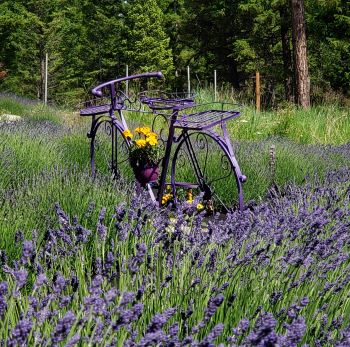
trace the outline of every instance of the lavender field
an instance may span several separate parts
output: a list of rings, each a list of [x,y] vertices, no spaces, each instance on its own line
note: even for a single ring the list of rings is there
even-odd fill
[[[350,144],[343,127],[334,128],[333,141],[320,142],[322,130],[308,141],[297,141],[298,123],[293,118],[293,126],[281,131],[282,124],[257,135],[250,122],[239,124],[242,136],[235,144],[240,163],[249,180],[245,190],[247,206],[243,213],[234,212],[225,216],[219,214],[208,218],[196,210],[179,206],[174,210],[155,207],[144,192],[127,181],[114,181],[102,172],[95,182],[89,178],[87,124],[61,110],[43,109],[38,106],[0,100],[0,110],[24,116],[21,121],[0,123],[0,263],[0,345],[7,346],[314,346],[350,346],[350,240]],[[275,168],[269,161],[269,149],[273,144],[276,149]],[[240,130],[232,126],[231,135]]]

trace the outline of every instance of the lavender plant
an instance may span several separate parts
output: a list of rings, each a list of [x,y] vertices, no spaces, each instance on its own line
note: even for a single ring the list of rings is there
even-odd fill
[[[136,191],[129,205],[117,205],[111,216],[108,209],[97,210],[95,227],[88,229],[84,227],[84,218],[89,218],[89,211],[79,219],[66,213],[59,204],[55,205],[57,224],[48,230],[42,239],[17,237],[22,249],[19,259],[9,260],[3,256],[0,287],[0,342],[5,345],[88,345],[149,346],[153,345],[176,346],[212,346],[216,345],[251,346],[348,345],[350,302],[348,295],[350,273],[349,248],[350,206],[349,167],[326,175],[326,184],[316,180],[302,187],[290,184],[282,191],[270,191],[270,197],[263,204],[252,204],[242,213],[236,212],[224,217],[216,215],[206,220],[200,212],[190,216],[180,206],[175,210],[156,208],[141,191]]]

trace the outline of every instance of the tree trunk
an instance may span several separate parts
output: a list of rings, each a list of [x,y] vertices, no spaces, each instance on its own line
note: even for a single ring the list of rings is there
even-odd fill
[[[283,6],[279,8],[281,26],[281,30],[282,52],[283,64],[284,82],[285,96],[287,101],[294,104],[294,92],[293,71],[293,67],[292,54],[290,42],[291,42],[290,27],[290,12],[287,6]]]
[[[44,97],[45,81],[45,55],[43,51],[44,50],[41,50],[40,59],[40,79],[38,83],[38,99],[44,101]]]
[[[304,108],[310,107],[310,83],[308,70],[307,53],[307,47],[305,26],[304,13],[304,0],[291,0],[292,24],[293,49],[294,51],[294,69],[295,73],[296,93],[296,102]]]

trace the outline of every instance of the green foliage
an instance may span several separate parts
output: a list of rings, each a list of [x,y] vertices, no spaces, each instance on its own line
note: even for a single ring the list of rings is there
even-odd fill
[[[169,44],[170,39],[167,36],[163,28],[164,16],[156,1],[157,0],[136,0],[128,3],[126,11],[126,36],[127,40],[126,45],[126,58],[133,72],[162,71],[165,76],[170,76],[173,69],[172,53]]]
[[[0,81],[1,88],[11,90],[19,94],[33,96],[37,96],[40,79],[40,47],[42,27],[41,19],[36,14],[29,11],[20,2],[12,1],[6,1],[0,4],[0,60],[4,65],[4,69],[7,73],[7,77]]]
[[[207,2],[196,0],[131,0],[126,2],[107,0],[98,3],[91,0],[77,0],[70,2],[63,0],[13,0],[0,3],[0,67],[0,89],[43,99],[44,93],[44,79],[45,53],[49,54],[49,99],[71,104],[90,97],[90,89],[99,82],[125,75],[125,67],[129,64],[129,74],[160,70],[167,76],[165,88],[182,90],[186,85],[186,66],[191,66],[192,86],[197,83],[201,86],[213,79],[213,69],[217,70],[218,83],[229,83],[238,90],[245,90],[248,97],[252,98],[253,81],[251,77],[255,70],[260,70],[262,77],[262,91],[263,103],[269,106],[275,106],[284,99],[283,87],[292,82],[292,52],[291,17],[289,11],[289,0],[240,0],[236,1],[218,0]],[[350,58],[350,6],[347,0],[314,1],[305,0],[308,56],[311,82],[312,100],[318,104],[335,92],[349,97],[350,83],[349,62]]]
[[[323,90],[332,89],[337,90],[349,95],[350,85],[350,72],[348,62],[350,58],[350,5],[348,1],[344,0],[332,1],[307,1],[307,22],[309,30],[309,36],[310,38],[308,43],[310,51],[310,64],[311,76],[314,83],[323,86]]]

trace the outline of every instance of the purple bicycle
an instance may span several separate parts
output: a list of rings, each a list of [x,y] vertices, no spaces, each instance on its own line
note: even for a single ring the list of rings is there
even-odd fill
[[[109,139],[109,155],[104,149],[109,168],[116,177],[130,174],[128,155],[130,141],[123,136],[123,132],[129,128],[123,112],[134,112],[152,115],[152,130],[158,133],[164,145],[164,154],[160,162],[160,176],[157,182],[151,182],[146,185],[152,199],[161,205],[165,194],[172,196],[172,203],[177,204],[182,200],[194,197],[209,211],[227,212],[233,209],[243,210],[243,184],[246,180],[239,167],[228,134],[227,121],[239,116],[240,112],[234,109],[232,104],[220,103],[196,104],[194,94],[180,93],[168,93],[156,91],[144,91],[132,97],[121,90],[121,82],[163,77],[162,72],[153,72],[119,78],[101,84],[92,89],[92,93],[100,102],[95,101],[86,107],[80,110],[80,116],[91,116],[91,128],[88,134],[90,141],[90,157],[92,176],[96,176],[96,167],[95,156],[98,146],[97,135],[102,128]],[[208,109],[214,105],[216,109]]]

